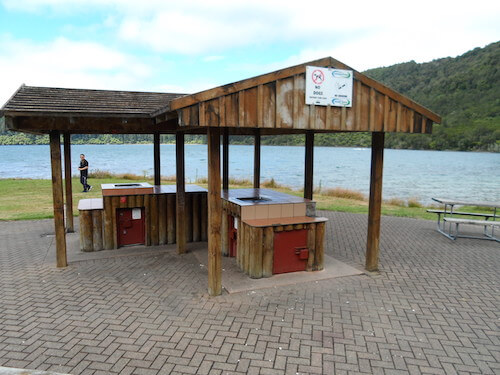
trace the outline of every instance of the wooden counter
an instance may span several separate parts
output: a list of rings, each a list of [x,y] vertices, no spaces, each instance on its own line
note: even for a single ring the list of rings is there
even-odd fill
[[[103,198],[95,198],[93,199],[83,199],[79,201],[78,208],[79,212],[80,246],[81,251],[98,251],[103,249]]]
[[[138,195],[139,191],[133,191],[128,194],[123,194],[128,190],[122,189],[114,191],[108,189],[107,195],[102,198],[81,200],[79,204],[80,222],[81,249],[85,251],[106,250],[118,248],[117,228],[117,210],[125,208],[143,208],[145,220],[145,237],[144,241],[146,246],[172,244],[176,243],[176,185],[154,186],[151,192]],[[186,242],[207,241],[207,190],[195,185],[186,185]],[[95,243],[92,236],[97,230],[88,217],[100,216],[102,232],[101,243]]]
[[[307,271],[315,271],[322,270],[324,266],[324,249],[325,225],[327,218],[311,216],[304,216],[305,212],[315,212],[315,202],[268,189],[236,189],[222,191],[223,202],[222,249],[223,255],[227,256],[236,254],[236,262],[241,270],[253,278],[270,277],[276,272],[292,272],[288,270],[279,270],[278,264],[287,263],[290,259],[293,264],[297,258],[293,258],[297,251],[304,256],[299,262],[300,266]],[[275,247],[284,242],[289,244],[284,257],[281,250],[275,253]],[[293,239],[298,232],[303,243],[299,244]],[[265,198],[261,201],[245,200],[248,197]],[[255,213],[247,209],[255,207]],[[257,217],[263,213],[268,216]],[[230,228],[234,221],[236,227]],[[312,208],[306,210],[307,204]]]

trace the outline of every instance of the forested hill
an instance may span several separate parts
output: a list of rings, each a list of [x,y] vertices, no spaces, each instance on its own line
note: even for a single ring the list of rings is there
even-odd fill
[[[442,116],[443,124],[434,126],[433,135],[399,134],[389,133],[386,138],[386,147],[412,149],[500,151],[500,41],[481,48],[477,48],[455,58],[444,58],[425,63],[408,62],[369,70],[364,73],[414,100]],[[340,133],[336,134],[316,134],[315,144],[319,146],[355,146],[368,147],[370,143],[370,135],[366,133]],[[103,135],[99,136],[76,135],[72,136],[73,143],[129,143],[152,142],[152,137],[147,135]],[[0,133],[0,144],[13,144],[48,143],[47,137],[40,137],[18,133]],[[263,137],[262,144],[286,145],[302,145],[305,139],[302,135]],[[249,144],[253,142],[253,137],[231,137],[231,143]],[[205,137],[192,135],[185,140],[195,143],[205,143]],[[174,142],[173,136],[162,136],[162,142]]]
[[[433,136],[422,138],[423,146],[427,148],[445,148],[466,150],[475,149],[487,149],[499,151],[500,143],[500,41],[489,45],[484,48],[476,48],[456,58],[444,58],[425,63],[419,64],[412,61],[387,67],[372,69],[364,73],[414,100],[442,116],[443,120],[442,126],[436,126]],[[410,146],[414,137],[409,137],[407,143],[403,137],[397,136],[401,147]]]

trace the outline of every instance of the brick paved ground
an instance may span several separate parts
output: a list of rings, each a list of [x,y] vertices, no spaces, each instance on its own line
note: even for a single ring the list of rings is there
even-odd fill
[[[499,306],[499,243],[464,239],[453,242],[435,232],[433,222],[409,219],[383,217],[381,245],[381,274],[356,276],[294,286],[209,298],[206,294],[206,270],[200,267],[192,255],[178,256],[171,252],[77,262],[64,269],[55,269],[53,259],[46,259],[53,238],[42,235],[52,230],[52,221],[16,222],[0,222],[0,366],[27,368],[79,374],[219,374],[223,373],[276,374],[317,373],[331,374],[358,373],[391,374],[500,373]],[[357,267],[363,267],[367,216],[341,213],[322,213],[331,218],[327,231],[328,251],[341,260]]]

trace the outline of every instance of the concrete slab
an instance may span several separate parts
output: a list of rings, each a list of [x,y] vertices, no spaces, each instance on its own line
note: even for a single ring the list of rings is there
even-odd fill
[[[325,267],[323,271],[305,272],[297,272],[274,275],[269,278],[252,279],[238,268],[235,258],[226,257],[222,257],[222,265],[223,269],[222,280],[222,287],[229,293],[236,293],[262,289],[273,288],[316,281],[363,274],[364,272],[346,264],[330,256],[325,255]],[[208,256],[207,248],[198,247],[193,249],[193,253],[200,263],[200,265],[207,266]]]

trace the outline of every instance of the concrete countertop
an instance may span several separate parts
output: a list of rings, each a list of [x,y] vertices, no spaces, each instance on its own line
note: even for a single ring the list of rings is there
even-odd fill
[[[248,188],[244,189],[235,189],[223,190],[221,194],[222,198],[232,203],[242,206],[269,205],[278,204],[286,204],[307,203],[312,202],[311,200],[275,191],[270,189],[254,188]],[[257,202],[253,201],[248,201],[237,199],[240,198],[247,198],[249,197],[262,197],[269,200],[266,200]]]
[[[316,217],[300,216],[298,217],[289,217],[262,219],[251,219],[243,220],[243,222],[253,227],[283,226],[289,225],[300,224],[309,224],[314,223],[325,222],[329,219],[322,217]]]
[[[141,185],[139,186],[130,186],[122,185],[117,186],[114,184],[102,184],[101,187],[103,192],[103,196],[121,196],[134,195],[157,194],[176,194],[176,185],[151,185],[148,183],[136,183]],[[200,193],[207,192],[207,190],[197,185],[191,184],[187,184],[185,187],[185,193]]]

